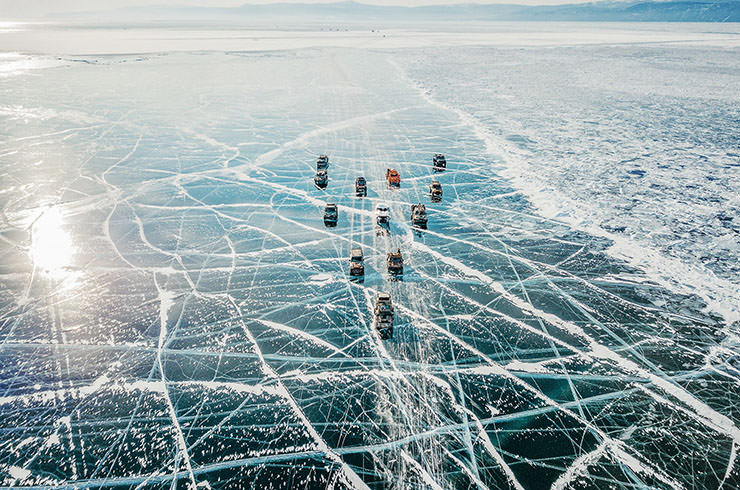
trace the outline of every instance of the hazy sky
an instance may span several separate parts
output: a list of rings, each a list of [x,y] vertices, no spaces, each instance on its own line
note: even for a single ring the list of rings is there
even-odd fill
[[[97,11],[137,5],[161,5],[216,6],[222,7],[237,6],[246,3],[262,4],[279,2],[330,3],[339,0],[215,0],[211,1],[203,0],[0,0],[0,22],[4,19],[14,19],[34,17],[41,17],[50,13],[74,11]],[[436,4],[467,3],[508,3],[538,5],[545,5],[569,3],[581,3],[590,0],[486,0],[482,1],[464,0],[355,0],[363,3],[381,5],[405,5],[410,6]]]

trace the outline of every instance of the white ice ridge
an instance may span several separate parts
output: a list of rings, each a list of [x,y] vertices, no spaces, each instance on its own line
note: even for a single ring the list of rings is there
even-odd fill
[[[342,476],[346,483],[353,488],[365,489],[369,488],[354,470],[349,467],[334,450],[330,448],[307,417],[290,392],[285,386],[277,372],[266,362],[256,341],[251,333],[246,326],[242,319],[240,323],[245,334],[253,344],[259,355],[261,366],[265,373],[274,381],[279,392],[288,403],[296,415],[302,423],[313,439],[318,449],[340,467]],[[239,312],[239,319],[243,318],[241,309],[231,296],[227,296],[227,298],[235,309]]]
[[[157,362],[162,384],[164,389],[164,396],[172,423],[176,432],[177,444],[179,449],[178,458],[182,457],[186,466],[192,488],[197,486],[193,472],[190,456],[183,432],[174,406],[167,389],[167,381],[164,366],[162,360],[162,351],[167,339],[167,334],[168,316],[170,309],[174,306],[176,295],[174,292],[163,289],[159,284],[157,280],[156,274],[153,274],[153,281],[158,292],[160,303],[160,331],[158,343]]]
[[[352,127],[378,119],[389,119],[395,114],[408,110],[408,108],[397,108],[386,111],[365,115],[353,117],[332,123],[304,132],[294,139],[286,142],[282,144],[278,147],[258,156],[251,165],[256,166],[264,166],[270,163],[278,156],[291,148],[304,146],[310,141],[315,139],[319,136],[329,133],[334,133],[340,130]]]
[[[730,435],[736,443],[740,443],[740,431],[731,420],[697,399],[680,386],[640,367],[634,362],[620,355],[597,342],[584,332],[582,328],[570,322],[563,321],[555,315],[540,310],[529,304],[524,303],[521,299],[507,291],[499,284],[483,273],[465,265],[458,260],[450,257],[446,257],[418,242],[412,242],[414,247],[421,249],[426,253],[472,277],[476,277],[521,309],[588,341],[591,350],[587,353],[570,346],[570,348],[589,356],[613,361],[623,368],[628,372],[633,373],[650,380],[652,384],[664,390],[694,409],[694,412],[704,424],[712,427],[720,433]],[[554,337],[550,340],[556,341]]]
[[[523,177],[522,170],[528,155],[494,134],[474,116],[456,107],[452,107],[437,99],[419,83],[411,79],[399,64],[390,60],[406,80],[430,104],[457,115],[462,122],[470,126],[478,138],[484,143],[487,153],[493,158],[502,158],[506,166],[501,173],[505,177],[532,202],[542,216],[562,222],[592,235],[607,238],[614,243],[607,250],[611,255],[643,270],[652,279],[669,290],[688,295],[697,294],[706,304],[709,311],[719,314],[729,323],[740,321],[740,285],[718,277],[710,270],[700,265],[687,263],[676,258],[667,256],[632,238],[610,232],[595,223],[592,217],[583,206],[549,186],[532,181],[532,176]]]
[[[0,139],[0,165],[14,183],[1,191],[10,225],[0,226],[0,255],[7,258],[0,275],[8,303],[0,307],[0,486],[44,488],[186,487],[363,488],[381,486],[440,488],[530,488],[533,474],[555,490],[598,486],[722,489],[737,487],[739,433],[733,413],[740,372],[735,367],[737,339],[691,301],[682,309],[678,297],[623,261],[605,255],[606,241],[532,210],[525,191],[513,189],[491,157],[503,151],[484,114],[467,120],[465,103],[456,111],[425,96],[388,62],[445,53],[433,48],[407,53],[337,50],[161,56],[158,62],[71,66],[18,85],[0,82],[14,96],[59,105],[42,97],[41,86],[64,80],[108,80],[68,99],[96,102],[113,86],[127,106],[111,104],[80,124],[32,109],[0,115],[14,131]],[[81,245],[72,276],[62,281],[28,272],[23,254],[28,221],[52,204]],[[382,340],[373,321],[375,294],[389,292],[395,308],[394,337]],[[318,153],[330,154],[329,187],[316,189],[312,180]],[[364,278],[349,277],[348,251],[359,244],[364,251]],[[429,229],[409,226],[410,204],[428,203]],[[388,203],[392,222],[386,232],[376,226],[373,209],[377,202]],[[321,212],[325,202],[337,202],[341,214],[337,226],[323,226]],[[386,252],[403,251],[404,275],[387,274]],[[38,182],[16,167],[19,159],[54,177],[54,182]],[[383,178],[386,166],[401,170],[402,187],[389,190]],[[444,200],[429,204],[428,184],[433,179],[443,182]],[[430,156],[439,150],[448,156],[447,172],[434,173]],[[586,52],[600,64],[613,47],[594,46]],[[354,178],[367,178],[368,197],[354,197]],[[499,53],[502,61],[522,60],[532,52]],[[438,79],[440,88],[479,81]],[[162,72],[177,80],[172,87],[158,87]],[[629,46],[628,53],[655,49]],[[478,48],[453,53],[463,58]]]
[[[427,247],[421,245],[414,241],[410,244],[415,247],[422,247],[425,253],[433,255],[436,259],[449,264],[471,276],[480,279],[483,283],[491,285],[500,294],[524,311],[527,311],[551,323],[583,337],[593,343],[591,338],[585,335],[582,329],[574,325],[563,322],[556,316],[535,309],[512,294],[480,272],[470,267],[464,265],[458,260],[443,256]],[[652,380],[653,383],[670,392],[688,395],[688,399],[694,400],[693,407],[700,411],[711,410],[708,406],[699,402],[680,388],[671,383],[666,384],[658,377],[636,367],[634,363],[626,361],[607,349],[592,348],[591,355],[601,353],[600,357],[614,360],[632,371]],[[730,432],[736,437],[736,430],[731,422],[727,424],[728,418],[723,420],[721,414],[716,413],[709,419],[704,419],[704,423],[709,423],[714,427],[721,430],[725,427],[734,427]],[[603,354],[603,350],[609,351],[608,357]],[[719,424],[713,423],[719,420]]]

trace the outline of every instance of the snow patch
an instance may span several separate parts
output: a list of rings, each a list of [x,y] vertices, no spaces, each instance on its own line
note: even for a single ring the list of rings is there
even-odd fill
[[[8,469],[9,474],[16,480],[24,480],[31,475],[31,471],[20,467],[11,465]]]
[[[534,373],[547,373],[551,372],[550,370],[538,363],[530,363],[516,360],[510,362],[504,366],[506,370],[513,371],[520,371]]]
[[[310,278],[307,280],[315,285],[320,286],[326,285],[334,282],[332,275],[327,273],[319,273],[310,277]]]

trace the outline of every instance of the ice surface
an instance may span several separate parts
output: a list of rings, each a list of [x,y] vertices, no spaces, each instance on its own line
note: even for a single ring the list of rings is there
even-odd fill
[[[710,309],[732,322],[740,320],[740,226],[737,221],[740,204],[740,138],[737,132],[726,130],[740,122],[740,93],[735,89],[740,79],[740,62],[726,50],[658,45],[640,46],[593,46],[567,49],[533,48],[515,50],[486,48],[464,50],[438,49],[412,58],[409,73],[421,91],[441,105],[458,111],[486,142],[491,152],[499,154],[508,167],[503,172],[533,203],[544,216],[562,220],[593,235],[605,236],[614,242],[611,253],[651,273],[651,277],[672,289],[700,295]]]
[[[705,222],[701,242],[689,236],[673,256],[667,245],[683,208],[697,221],[725,205],[730,218],[737,208],[732,150],[736,135],[719,130],[737,122],[735,51],[728,48],[566,47],[527,50],[482,48],[398,50],[316,49],[62,58],[58,63],[0,78],[0,255],[0,483],[3,487],[120,488],[681,488],[714,489],[740,486],[737,327],[706,309],[706,296],[738,283],[733,261],[708,269],[727,283],[694,284],[694,295],[665,281],[650,268],[615,257],[612,236],[546,213],[544,195],[521,183],[529,179],[558,190],[569,205],[587,210],[596,224],[618,222],[646,251],[693,266],[701,243],[714,243],[718,226]],[[716,88],[713,97],[676,99],[666,77],[629,75],[650,51],[657,67],[698,66],[709,74],[695,76]],[[619,112],[605,102],[604,83],[556,84],[567,67],[580,78],[609,68],[623,75]],[[372,300],[376,290],[390,291],[398,315],[394,339],[381,342],[372,326]],[[359,243],[366,256],[364,283],[349,281],[348,250]],[[317,154],[330,154],[329,185],[323,192],[312,185]],[[385,252],[401,247],[406,273],[394,281],[385,272]],[[374,205],[381,200],[391,207],[390,235],[375,233]],[[411,203],[427,204],[429,230],[413,230],[408,223]],[[721,203],[700,203],[680,186],[693,181]],[[339,204],[339,226],[327,229],[321,219],[326,201]],[[401,170],[401,189],[389,191],[383,183],[387,165]],[[447,155],[448,172],[433,175],[430,156],[439,150]],[[430,204],[427,187],[432,178],[442,181],[444,201]],[[358,174],[369,179],[368,198],[354,198],[353,185]],[[655,155],[619,164],[647,144]],[[621,209],[640,194],[639,215]],[[722,166],[724,182],[705,179]],[[588,133],[583,113],[600,128]],[[624,174],[639,163],[645,175]],[[661,161],[683,162],[663,170]],[[687,136],[690,125],[706,129]]]

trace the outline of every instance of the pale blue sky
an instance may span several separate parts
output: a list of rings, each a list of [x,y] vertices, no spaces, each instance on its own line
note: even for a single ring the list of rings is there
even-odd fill
[[[0,21],[4,18],[18,18],[41,17],[50,13],[74,11],[98,11],[130,6],[153,5],[175,5],[224,7],[237,6],[246,3],[261,4],[281,2],[288,3],[294,2],[309,3],[331,3],[338,0],[215,0],[211,1],[203,0],[0,0]],[[550,5],[568,3],[584,3],[590,0],[489,0],[483,1],[453,0],[361,0],[361,3],[380,5],[399,5],[412,6],[438,4],[467,3],[500,3],[538,5]]]

